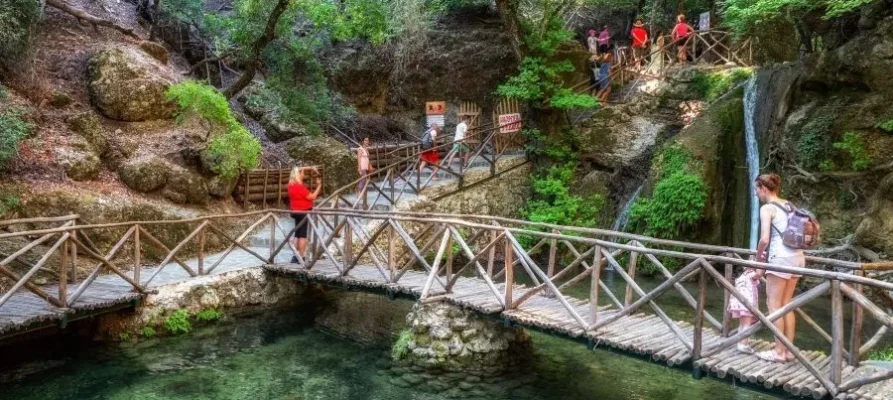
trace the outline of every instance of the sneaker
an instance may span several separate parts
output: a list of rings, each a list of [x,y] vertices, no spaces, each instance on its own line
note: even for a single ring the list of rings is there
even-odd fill
[[[748,344],[742,343],[738,343],[737,345],[737,349],[738,351],[743,353],[750,354],[754,353],[754,349]]]

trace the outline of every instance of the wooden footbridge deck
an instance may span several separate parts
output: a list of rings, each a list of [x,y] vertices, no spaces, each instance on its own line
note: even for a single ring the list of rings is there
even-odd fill
[[[865,276],[879,269],[890,269],[889,263],[857,263],[808,256],[809,268],[793,268],[748,261],[750,250],[668,241],[604,230],[557,226],[493,217],[319,208],[304,222],[310,224],[309,252],[296,263],[285,262],[295,253],[287,239],[294,230],[284,209],[173,221],[144,221],[78,226],[71,217],[43,220],[57,224],[30,230],[13,229],[0,233],[0,239],[27,238],[21,249],[0,261],[0,274],[16,283],[0,295],[0,330],[21,332],[38,321],[58,322],[67,317],[107,311],[132,304],[160,283],[203,276],[236,267],[257,267],[303,280],[411,297],[423,302],[446,301],[506,321],[690,371],[696,376],[711,376],[786,393],[813,398],[878,399],[893,397],[893,371],[861,360],[893,326],[893,312],[867,298],[889,299],[893,284]],[[735,270],[744,267],[796,273],[821,281],[781,309],[764,315],[757,304],[747,304],[760,321],[747,330],[734,330],[729,315],[715,316],[708,311],[707,301],[726,303],[731,296],[747,301],[731,284]],[[788,363],[770,363],[736,351],[735,344],[761,330],[768,330],[797,357]],[[781,334],[771,322],[794,311],[804,329],[814,329],[828,342],[827,351],[805,351]],[[662,294],[677,291],[691,308],[690,315],[669,317],[660,304]],[[830,328],[816,322],[802,309],[805,304],[818,302],[833,310]],[[94,233],[111,229],[127,232],[105,252],[89,239]],[[662,283],[646,292],[637,281],[637,270],[647,264],[661,275]],[[166,245],[149,233],[158,226],[188,232],[179,243]],[[625,282],[625,290],[615,294],[602,278],[608,269]],[[247,228],[238,236],[227,233],[220,221],[237,217]],[[224,251],[205,256],[205,244],[211,234],[227,247]],[[43,254],[33,266],[19,259],[22,255],[38,248]],[[87,274],[73,270],[79,256],[96,266]],[[864,315],[876,320],[881,328],[875,332],[863,332]],[[707,299],[708,285],[722,287],[725,297]],[[10,266],[15,262],[27,265],[27,272],[19,276]],[[160,250],[163,256],[152,257],[142,249],[148,245]],[[697,290],[691,293],[680,282],[697,280]],[[52,282],[39,286],[33,279],[39,272]],[[185,252],[197,248],[196,257],[184,262]],[[768,349],[771,344],[754,340],[758,350]],[[673,272],[665,266],[671,262],[685,266]],[[845,326],[845,309],[853,316]],[[154,267],[142,268],[150,260]]]

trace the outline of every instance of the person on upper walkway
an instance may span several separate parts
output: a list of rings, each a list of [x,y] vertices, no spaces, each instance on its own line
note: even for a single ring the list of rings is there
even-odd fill
[[[598,54],[598,39],[596,30],[592,29],[588,31],[587,44],[588,49],[590,53],[594,54]]]
[[[677,17],[677,22],[672,31],[671,37],[677,48],[677,58],[680,63],[686,63],[688,58],[687,54],[687,50],[691,36],[694,31],[693,27],[686,23],[686,18],[684,14],[679,14]]]
[[[611,37],[609,29],[607,25],[605,25],[600,33],[598,38],[599,50],[600,53],[605,53],[609,51],[610,41],[611,43]]]
[[[805,257],[803,250],[787,247],[783,241],[782,234],[788,227],[788,214],[792,209],[792,205],[786,200],[779,197],[781,190],[781,179],[776,173],[759,175],[753,184],[758,198],[763,204],[760,209],[760,237],[757,247],[757,261],[789,267],[805,267]],[[790,303],[800,276],[789,273],[763,270],[756,270],[757,275],[761,277],[765,275],[767,283],[766,290],[768,311],[772,313]],[[795,355],[776,337],[774,349],[758,353],[758,357],[767,361],[782,362],[793,360]],[[774,322],[775,326],[793,343],[795,335],[796,315],[792,312]]]
[[[430,164],[432,171],[432,180],[438,180],[437,175],[436,175],[439,168],[438,164],[440,160],[439,148],[437,146],[437,138],[439,134],[440,128],[437,123],[432,123],[430,130],[423,135],[423,146],[426,139],[430,145],[430,148],[424,150],[420,156],[420,162],[419,173],[420,175],[426,166],[426,165]],[[424,137],[428,135],[428,139]]]
[[[310,222],[308,218],[308,212],[313,209],[314,202],[320,194],[322,187],[322,181],[315,167],[294,167],[291,172],[287,189],[291,214],[295,222],[294,243],[295,248],[302,258],[306,260],[307,235]],[[305,178],[310,174],[316,175],[315,180],[315,188],[312,193],[304,184]],[[291,262],[295,263],[299,262],[297,255],[292,258]]]
[[[357,188],[360,193],[364,190],[368,182],[368,174],[373,173],[373,166],[370,164],[368,148],[370,144],[369,138],[365,137],[362,141],[361,146],[357,150],[358,173],[360,177]]]
[[[610,45],[605,52],[601,54],[601,61],[599,65],[598,84],[598,91],[597,96],[602,104],[607,104],[611,91],[611,85],[612,81],[611,72],[611,66],[613,59],[613,55],[610,51]]]
[[[637,67],[641,67],[645,57],[647,55],[648,41],[649,37],[648,32],[644,27],[644,23],[641,19],[637,19],[631,31],[633,56],[634,58],[634,63]]]
[[[461,115],[460,122],[456,127],[452,149],[452,153],[447,161],[447,166],[450,166],[453,160],[457,154],[460,155],[460,159],[462,160],[461,170],[467,168],[469,153],[469,147],[467,143],[468,117],[467,115]]]

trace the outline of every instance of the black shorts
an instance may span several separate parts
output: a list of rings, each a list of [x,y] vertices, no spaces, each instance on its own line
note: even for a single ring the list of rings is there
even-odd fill
[[[601,45],[599,45],[599,52],[602,53],[606,53],[608,52],[610,48],[609,45],[603,44]]]
[[[298,239],[302,238],[306,239],[310,222],[307,218],[307,213],[292,213],[291,215],[295,222],[296,229],[294,233],[294,238]],[[305,222],[302,224],[300,223]]]

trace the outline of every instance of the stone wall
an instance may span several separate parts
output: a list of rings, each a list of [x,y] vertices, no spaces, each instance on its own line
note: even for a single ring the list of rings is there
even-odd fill
[[[383,343],[390,344],[395,334],[407,326],[406,315],[411,311],[413,303],[406,300],[390,300],[385,295],[359,292],[350,292],[334,289],[326,293],[326,308],[315,318],[315,327],[334,335],[347,338],[357,342],[379,344]]]

